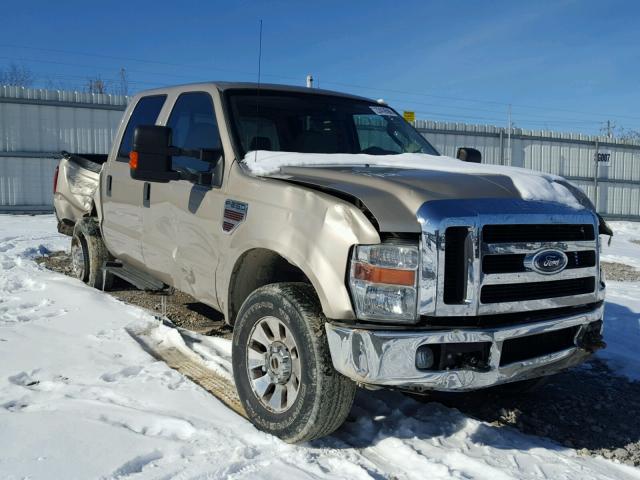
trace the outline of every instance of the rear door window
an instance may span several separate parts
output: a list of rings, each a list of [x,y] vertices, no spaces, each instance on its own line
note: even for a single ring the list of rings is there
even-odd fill
[[[125,162],[129,162],[129,153],[133,147],[133,138],[135,127],[142,125],[154,125],[163,106],[166,99],[166,95],[155,95],[141,98],[136,105],[132,113],[124,133],[118,152],[117,161]]]

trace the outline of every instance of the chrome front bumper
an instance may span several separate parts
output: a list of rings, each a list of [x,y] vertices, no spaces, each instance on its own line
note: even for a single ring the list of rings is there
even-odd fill
[[[461,329],[430,331],[402,331],[355,328],[326,322],[326,330],[333,363],[336,370],[360,384],[426,390],[449,391],[465,391],[552,374],[580,363],[591,354],[577,345],[554,353],[501,366],[502,345],[505,340],[550,332],[576,326],[580,327],[575,338],[579,338],[586,326],[603,318],[603,305],[589,312],[531,324],[487,329]],[[470,369],[448,370],[419,370],[415,364],[416,353],[419,346],[453,343],[473,343],[490,341],[489,368],[481,371]]]

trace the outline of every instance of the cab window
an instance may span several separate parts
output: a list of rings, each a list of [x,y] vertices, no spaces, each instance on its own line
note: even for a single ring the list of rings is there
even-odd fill
[[[176,101],[170,116],[167,126],[172,129],[172,144],[177,147],[194,150],[206,149],[221,150],[221,142],[211,97],[208,93],[200,92],[188,92],[180,95]],[[208,172],[212,171],[213,164],[196,158],[185,156],[173,156],[172,165],[173,170],[185,169],[193,173],[200,172]]]
[[[433,155],[439,154],[419,132],[392,109],[384,105],[357,98],[302,92],[239,89],[225,91],[234,141],[242,156],[253,150],[264,150],[309,153],[389,155],[407,153],[423,153]]]
[[[129,154],[133,147],[133,135],[136,127],[142,125],[154,125],[163,106],[166,99],[166,95],[155,95],[140,98],[132,113],[126,128],[118,151],[117,161],[124,162],[129,162]]]
[[[359,145],[361,151],[371,151],[375,148],[385,152],[402,153],[404,145],[407,141],[401,142],[397,141],[401,138],[398,134],[394,136],[389,135],[387,126],[388,124],[384,117],[377,115],[359,114],[353,116],[358,139]]]

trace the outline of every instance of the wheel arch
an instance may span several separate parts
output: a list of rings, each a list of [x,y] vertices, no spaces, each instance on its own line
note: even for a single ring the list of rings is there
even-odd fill
[[[227,291],[227,323],[233,325],[243,302],[256,289],[268,284],[284,282],[301,282],[310,284],[317,291],[313,281],[309,277],[300,267],[275,250],[261,247],[247,249],[236,260],[232,270]]]
[[[249,213],[246,220],[228,237],[223,237],[225,255],[221,256],[216,271],[216,283],[218,303],[228,323],[233,324],[241,303],[250,293],[250,287],[244,287],[242,294],[234,293],[240,271],[250,281],[253,288],[261,286],[254,277],[247,274],[245,269],[249,260],[265,265],[276,259],[280,265],[291,264],[299,278],[292,278],[277,271],[260,282],[275,283],[282,281],[296,281],[301,278],[313,287],[326,317],[335,320],[354,320],[355,315],[347,284],[351,248],[357,244],[375,244],[380,242],[380,235],[363,213],[352,205],[323,193],[305,190],[301,187],[288,185],[282,188],[282,184],[264,180],[248,191],[258,191],[267,201],[244,199],[249,205]]]

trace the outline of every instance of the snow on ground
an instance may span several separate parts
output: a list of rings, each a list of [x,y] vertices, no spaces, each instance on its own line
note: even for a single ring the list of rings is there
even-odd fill
[[[640,282],[617,282],[607,281],[607,294],[605,336],[608,348],[597,354],[607,360],[614,369],[636,380],[640,380],[640,354],[638,350],[640,345]],[[640,269],[640,222],[609,222],[614,234],[610,245],[604,244],[601,257],[602,261],[623,263]]]
[[[640,222],[628,222],[617,221],[613,222],[608,222],[614,232],[610,246],[605,243],[603,248],[601,260],[605,261],[622,263],[633,266],[640,269]],[[609,237],[603,237],[605,240]]]
[[[623,374],[636,381],[640,381],[640,282],[608,282],[607,300],[605,308],[605,329],[604,336],[607,344],[607,348],[598,352],[598,356],[607,360],[613,370]]]
[[[56,234],[52,216],[26,217],[0,216],[0,479],[63,479],[128,478],[132,479],[203,478],[419,478],[640,479],[640,470],[599,458],[583,457],[546,439],[525,435],[515,430],[490,426],[437,403],[422,404],[394,392],[360,392],[350,421],[335,435],[312,444],[292,446],[261,432],[183,376],[152,358],[125,331],[127,325],[146,323],[156,325],[155,336],[182,348],[180,337],[139,308],[126,305],[73,279],[39,268],[31,259],[47,251],[67,248],[69,239]],[[616,321],[630,328],[607,339],[614,344],[637,335],[640,304],[631,291],[614,284],[609,310],[614,309]],[[204,338],[198,352],[220,372],[229,371],[228,341]],[[621,356],[622,362],[638,353],[629,349]]]

